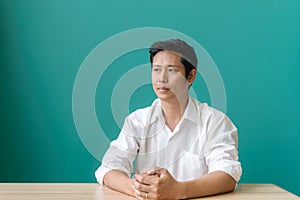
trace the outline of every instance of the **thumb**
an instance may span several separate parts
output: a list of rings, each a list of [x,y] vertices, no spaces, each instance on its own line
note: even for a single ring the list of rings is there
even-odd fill
[[[168,173],[168,170],[164,168],[157,168],[156,170],[155,168],[155,173],[160,177]]]

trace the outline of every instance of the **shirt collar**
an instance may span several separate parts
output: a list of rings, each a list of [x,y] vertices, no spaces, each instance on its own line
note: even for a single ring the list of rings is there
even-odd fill
[[[186,107],[185,111],[182,118],[185,119],[192,121],[192,122],[197,124],[198,122],[197,108],[193,98],[189,97],[187,106]]]
[[[186,119],[194,123],[197,123],[198,121],[197,108],[196,106],[193,98],[189,97],[188,102],[188,103],[185,110],[182,118],[183,120]],[[157,99],[153,102],[152,107],[153,105],[153,112],[150,120],[150,124],[154,123],[157,119],[161,119],[164,120],[163,114],[162,112],[161,101],[158,99]]]

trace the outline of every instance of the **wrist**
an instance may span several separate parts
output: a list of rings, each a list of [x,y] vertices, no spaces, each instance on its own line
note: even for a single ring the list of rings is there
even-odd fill
[[[134,193],[132,185],[133,187],[133,179],[130,179],[129,183],[128,181],[127,189],[126,193],[131,196],[134,196]]]
[[[177,183],[177,187],[176,191],[177,191],[176,199],[186,199],[187,197],[187,186],[186,182],[179,182]]]

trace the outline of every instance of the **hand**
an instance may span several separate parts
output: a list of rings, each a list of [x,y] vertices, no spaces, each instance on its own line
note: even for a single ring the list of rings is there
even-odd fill
[[[133,182],[133,189],[135,197],[139,199],[180,199],[181,190],[182,190],[180,182],[176,181],[171,175],[168,171],[167,169],[159,168],[158,169],[150,170],[144,172],[139,174],[136,174],[134,179]]]

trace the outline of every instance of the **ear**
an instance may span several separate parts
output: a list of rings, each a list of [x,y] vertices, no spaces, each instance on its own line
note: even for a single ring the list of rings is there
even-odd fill
[[[194,81],[196,77],[197,71],[196,69],[192,69],[190,72],[187,80],[189,85],[191,85]]]

